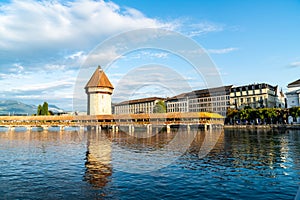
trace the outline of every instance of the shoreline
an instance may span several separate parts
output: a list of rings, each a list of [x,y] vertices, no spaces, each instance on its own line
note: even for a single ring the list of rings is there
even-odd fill
[[[300,130],[300,124],[292,124],[294,125],[288,124],[271,124],[267,125],[224,125],[224,129],[280,129],[285,130],[289,129],[294,130]]]

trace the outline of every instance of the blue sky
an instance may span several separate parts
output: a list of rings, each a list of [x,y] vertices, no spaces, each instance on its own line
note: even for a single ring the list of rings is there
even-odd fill
[[[300,30],[300,1],[295,0],[285,1],[254,1],[215,0],[209,1],[149,1],[133,0],[99,1],[86,0],[76,1],[1,1],[0,6],[0,81],[2,88],[0,95],[0,99],[13,99],[33,104],[39,104],[45,101],[69,110],[73,109],[74,85],[80,76],[81,68],[91,54],[103,41],[123,32],[144,28],[160,28],[180,33],[198,43],[209,55],[219,73],[224,85],[245,85],[257,82],[264,82],[281,87],[285,92],[287,84],[300,78],[300,44],[299,40]],[[182,76],[186,81],[191,89],[200,89],[206,87],[203,80],[186,61],[168,52],[156,49],[136,50],[120,57],[114,48],[105,50],[104,58],[118,58],[108,66],[103,66],[116,89],[122,81],[122,77],[143,65],[154,64],[166,66]],[[172,90],[159,85],[146,85],[130,93],[129,98],[148,96],[169,96],[187,89],[177,84],[178,89]],[[113,101],[119,101],[123,99],[115,96]],[[97,67],[90,66],[89,74]]]

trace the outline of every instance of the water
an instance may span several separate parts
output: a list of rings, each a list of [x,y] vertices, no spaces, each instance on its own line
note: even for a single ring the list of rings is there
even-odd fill
[[[254,199],[294,199],[296,195],[300,181],[300,131],[290,131],[286,132],[270,131],[225,130],[220,136],[214,148],[204,158],[199,158],[199,151],[207,133],[192,131],[195,138],[188,150],[182,154],[182,149],[170,148],[166,151],[160,151],[175,139],[176,131],[170,134],[164,133],[148,138],[138,138],[122,134],[113,134],[109,132],[79,132],[75,130],[65,131],[42,132],[36,131],[27,132],[23,130],[12,132],[3,129],[0,133],[0,199]],[[153,166],[157,161],[153,154],[159,152],[168,157],[164,159],[166,165],[153,171],[147,171],[147,166]],[[178,158],[168,164],[170,158]]]

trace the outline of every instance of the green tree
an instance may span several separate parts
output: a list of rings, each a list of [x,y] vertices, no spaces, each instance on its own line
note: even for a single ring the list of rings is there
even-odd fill
[[[300,107],[293,107],[289,109],[289,113],[294,119],[294,120],[298,117],[300,117]]]
[[[43,105],[38,105],[37,112],[36,116],[37,115],[49,115],[50,113],[48,109],[48,103],[46,102],[44,102]]]
[[[273,123],[273,118],[277,117],[277,114],[276,109],[272,108],[266,108],[266,116],[271,124]]]
[[[42,107],[43,106],[39,105],[38,104],[37,113],[36,115],[42,115]]]
[[[242,109],[241,111],[240,109],[239,116],[241,120],[249,120],[250,115],[249,114],[249,109]]]
[[[48,103],[46,102],[44,102],[42,108],[42,115],[49,115],[48,107]]]
[[[258,124],[259,112],[259,110],[257,109],[251,109],[249,113],[250,117],[250,119],[254,121],[255,124]]]
[[[258,114],[257,112],[258,116],[258,117],[261,121],[261,123],[264,123],[265,121],[265,109],[261,108],[259,109],[258,110]]]
[[[239,117],[239,111],[235,109],[228,108],[227,111],[226,116],[225,123],[228,123],[233,124],[238,117],[239,119],[238,115]]]
[[[165,103],[161,100],[159,101],[158,101],[155,105],[153,109],[153,113],[166,113],[166,107]]]

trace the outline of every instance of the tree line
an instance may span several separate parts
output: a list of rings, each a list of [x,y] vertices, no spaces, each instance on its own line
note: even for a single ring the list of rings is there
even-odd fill
[[[227,124],[275,124],[279,123],[280,124],[284,124],[288,123],[288,120],[289,116],[293,117],[293,122],[298,117],[300,117],[300,107],[295,107],[287,109],[279,108],[260,108],[254,109],[248,106],[243,109],[239,110],[229,108],[227,111],[227,114],[225,122]]]
[[[46,102],[44,102],[43,105],[38,105],[36,114],[37,116],[44,115],[53,115],[51,114],[53,113],[49,112],[48,107],[48,103]]]

